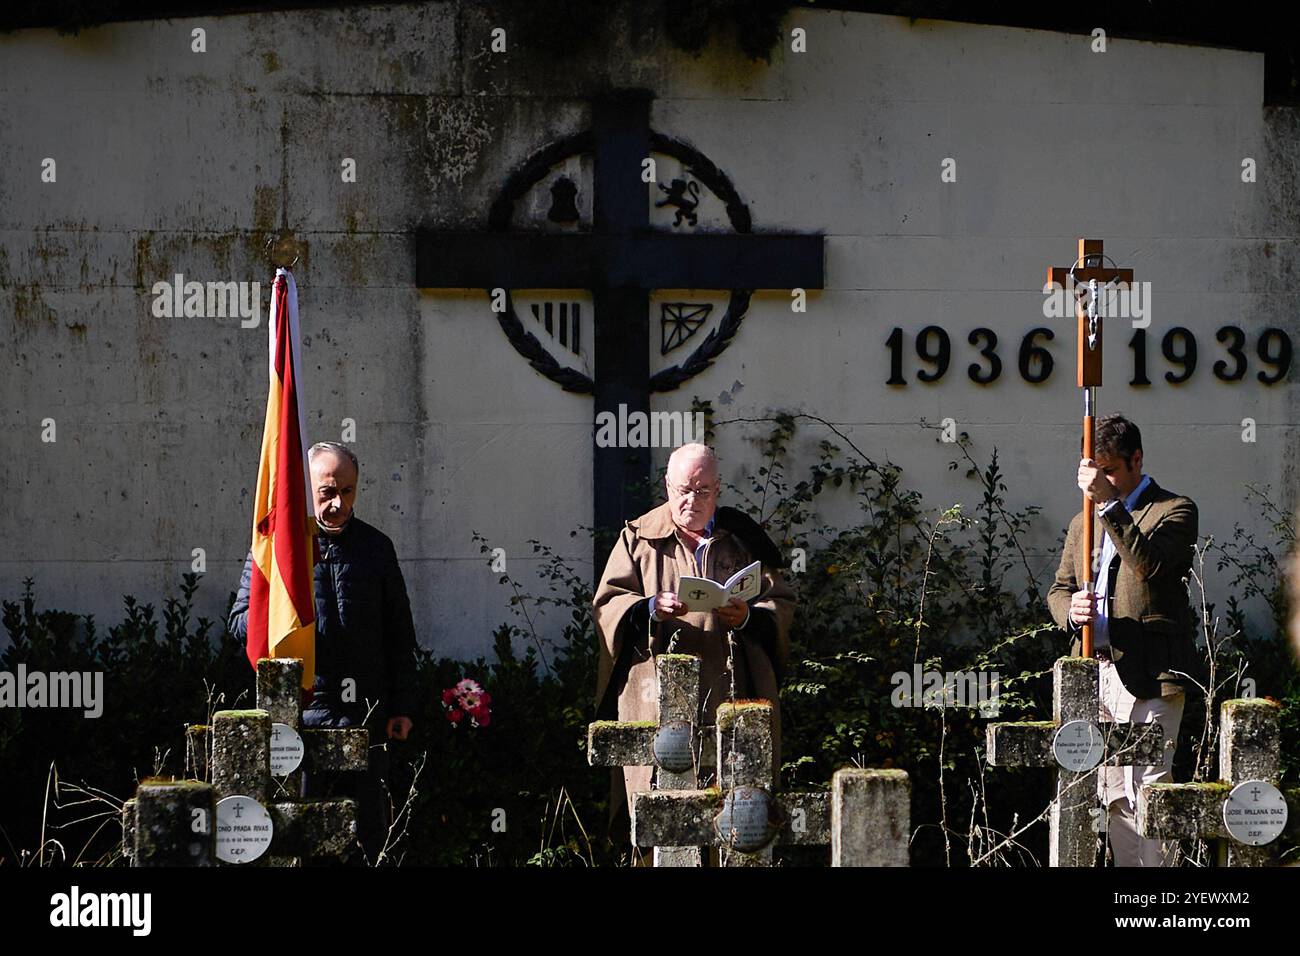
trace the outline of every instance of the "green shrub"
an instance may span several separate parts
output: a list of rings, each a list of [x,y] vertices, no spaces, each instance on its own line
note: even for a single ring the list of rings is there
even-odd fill
[[[974,507],[927,508],[896,465],[875,463],[828,423],[809,415],[777,415],[759,441],[763,464],[745,485],[729,488],[728,500],[759,518],[786,553],[802,547],[807,566],[788,576],[800,599],[792,637],[792,670],[782,691],[784,787],[825,788],[835,768],[851,764],[906,769],[913,779],[914,864],[1013,864],[1044,860],[1051,773],[1040,769],[986,771],[982,762],[986,718],[969,709],[894,707],[894,674],[923,670],[999,672],[999,720],[1050,719],[1050,664],[1067,649],[1066,637],[1051,625],[1044,599],[1056,561],[1035,572],[1021,542],[1039,509],[1010,510],[997,451],[979,466],[964,435],[954,447],[955,461],[977,489]],[[392,744],[394,805],[408,808],[394,860],[408,864],[577,866],[617,864],[625,853],[602,840],[609,799],[609,772],[587,766],[583,745],[593,708],[596,650],[590,611],[591,585],[548,545],[531,542],[540,560],[537,586],[503,575],[513,616],[494,633],[493,655],[466,662],[417,653],[419,706],[413,739]],[[104,716],[88,722],[78,711],[0,709],[1,862],[114,862],[120,831],[111,811],[145,774],[185,774],[183,728],[218,708],[251,702],[254,679],[239,642],[191,612],[198,576],[184,575],[179,597],[166,598],[160,623],[151,605],[125,598],[125,619],[101,637],[92,617],[37,609],[30,579],[19,602],[3,602],[3,622],[12,643],[0,653],[0,668],[106,672]],[[1260,543],[1237,527],[1231,541],[1203,546],[1192,592],[1195,598],[1210,566],[1233,574],[1226,613],[1201,604],[1206,652],[1215,662],[1214,704],[1240,693],[1242,675],[1255,681],[1254,693],[1281,701],[1286,775],[1294,782],[1300,750],[1300,678],[1283,636],[1288,615],[1279,559],[1295,542],[1290,518],[1271,505],[1273,542]],[[1189,699],[1176,776],[1213,775],[1215,738],[1201,699]],[[488,726],[451,725],[441,704],[441,692],[469,676],[493,696]],[[801,421],[828,431],[814,463],[796,473],[787,452]],[[817,515],[827,495],[851,495],[859,517],[847,527],[832,527]],[[1243,604],[1252,598],[1266,602],[1270,623],[1250,632]],[[826,851],[784,849],[777,858],[792,865],[825,861]],[[555,637],[543,637],[538,613],[562,622]],[[1041,820],[1004,846],[1005,835],[1037,818]],[[50,766],[57,765],[61,786],[51,784]],[[485,555],[490,542],[474,536]]]

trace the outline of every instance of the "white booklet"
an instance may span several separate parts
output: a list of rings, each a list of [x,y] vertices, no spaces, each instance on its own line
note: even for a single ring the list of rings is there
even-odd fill
[[[679,580],[677,594],[679,600],[691,611],[709,611],[727,604],[732,596],[747,601],[757,596],[761,589],[761,562],[756,561],[737,572],[723,585],[709,579],[684,575]]]

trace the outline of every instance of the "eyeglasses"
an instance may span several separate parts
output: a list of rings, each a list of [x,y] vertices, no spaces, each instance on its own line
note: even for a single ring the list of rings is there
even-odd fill
[[[706,501],[714,497],[716,493],[715,489],[711,488],[681,488],[669,482],[669,487],[677,496],[682,498],[693,497]]]

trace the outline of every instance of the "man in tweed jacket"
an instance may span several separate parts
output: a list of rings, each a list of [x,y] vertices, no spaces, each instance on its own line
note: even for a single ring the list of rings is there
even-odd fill
[[[1142,473],[1143,453],[1139,428],[1121,415],[1107,416],[1096,424],[1095,459],[1081,459],[1077,484],[1096,504],[1094,593],[1083,590],[1082,511],[1073,517],[1048,603],[1055,622],[1074,636],[1071,654],[1081,654],[1081,626],[1090,620],[1093,624],[1094,654],[1099,660],[1099,718],[1105,720],[1139,723],[1158,721],[1163,727],[1166,743],[1163,765],[1150,767],[1101,767],[1098,774],[1098,793],[1108,811],[1108,833],[1115,866],[1167,866],[1174,845],[1139,837],[1135,824],[1136,794],[1143,783],[1169,781],[1187,689],[1200,669],[1195,646],[1196,620],[1189,603],[1187,584],[1199,531],[1197,506],[1191,499],[1167,490]]]

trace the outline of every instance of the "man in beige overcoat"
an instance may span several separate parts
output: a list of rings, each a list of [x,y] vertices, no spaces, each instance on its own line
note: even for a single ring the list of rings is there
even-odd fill
[[[626,523],[608,559],[593,602],[599,649],[597,718],[627,721],[657,720],[658,698],[654,656],[668,651],[701,657],[701,726],[709,741],[717,707],[731,698],[734,689],[735,699],[763,698],[774,705],[774,775],[780,772],[780,725],[778,691],[789,658],[788,632],[794,609],[793,593],[778,570],[784,563],[781,553],[754,520],[735,508],[719,507],[720,481],[716,458],[709,447],[692,442],[675,450],[669,460],[666,477],[667,502]],[[689,612],[677,596],[681,576],[703,577],[722,582],[757,559],[763,564],[760,595],[746,603],[733,598],[730,604],[708,612]],[[614,768],[610,836],[621,839],[627,831],[632,793],[650,789],[653,767]],[[733,634],[734,652],[729,650],[728,632]]]

